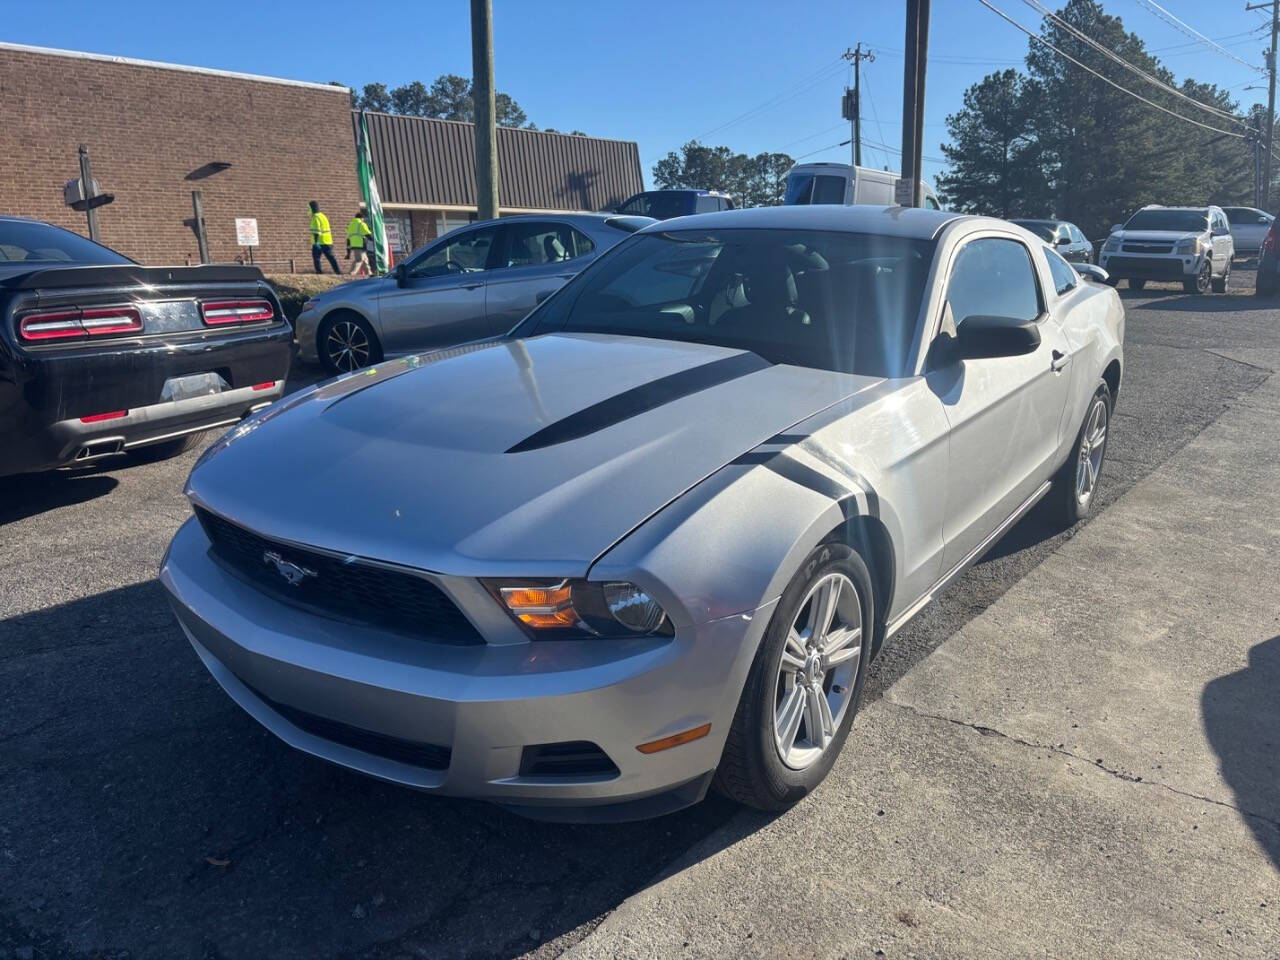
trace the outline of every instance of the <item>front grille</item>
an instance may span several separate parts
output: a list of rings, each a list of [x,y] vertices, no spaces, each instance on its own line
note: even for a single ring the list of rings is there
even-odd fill
[[[1125,242],[1122,246],[1123,252],[1147,254],[1170,254],[1173,250],[1173,243],[1149,243]]]
[[[1158,279],[1181,279],[1184,275],[1182,262],[1178,259],[1151,259],[1117,256],[1109,256],[1104,264],[1106,270],[1119,276],[1135,276],[1139,278]]]
[[[371,731],[318,715],[275,701],[250,686],[251,691],[266,704],[293,725],[317,737],[369,754],[409,765],[435,770],[448,769],[451,759],[450,747],[404,739]]]
[[[254,584],[285,601],[353,621],[385,627],[437,642],[456,644],[482,644],[483,639],[454,603],[436,585],[411,572],[386,568],[358,560],[351,561],[267,539],[197,506],[196,514],[218,557]],[[266,557],[275,553],[284,563],[295,565],[297,584],[291,585],[277,565]]]
[[[619,775],[619,771],[615,764],[601,748],[594,743],[583,741],[573,741],[526,746],[522,752],[520,771],[521,777],[562,778],[602,777]]]

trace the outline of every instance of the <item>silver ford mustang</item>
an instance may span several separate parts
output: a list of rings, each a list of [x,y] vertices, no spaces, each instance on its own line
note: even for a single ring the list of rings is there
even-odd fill
[[[782,809],[818,786],[847,739],[870,661],[894,633],[1046,494],[1065,524],[1079,520],[1093,505],[1122,370],[1123,310],[1113,289],[1085,279],[1033,234],[1003,221],[913,209],[809,206],[714,213],[655,224],[617,245],[501,338],[382,363],[288,397],[237,427],[200,458],[186,488],[196,514],[175,536],[160,572],[184,632],[208,669],[236,702],[289,744],[341,765],[435,793],[485,798],[534,816],[617,820],[660,814],[699,800],[710,786],[757,808]]]

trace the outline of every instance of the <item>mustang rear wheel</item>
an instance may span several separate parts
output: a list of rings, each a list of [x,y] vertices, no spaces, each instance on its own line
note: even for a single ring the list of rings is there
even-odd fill
[[[1088,515],[1095,500],[1106,450],[1109,422],[1113,402],[1109,388],[1105,381],[1100,381],[1089,404],[1072,453],[1055,478],[1052,496],[1057,497],[1059,514],[1066,525],[1071,525]]]
[[[873,636],[872,583],[866,564],[856,552],[841,543],[824,543],[812,552],[785,590],[772,617],[746,683],[714,782],[718,791],[739,802],[767,811],[790,807],[817,786],[831,769],[848,735],[860,699]]]
[[[317,333],[318,354],[323,365],[332,374],[348,372],[379,362],[382,357],[381,347],[370,325],[361,317],[350,311],[338,311],[323,319]]]

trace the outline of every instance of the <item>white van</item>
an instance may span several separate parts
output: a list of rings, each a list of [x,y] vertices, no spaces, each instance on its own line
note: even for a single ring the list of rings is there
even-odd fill
[[[900,175],[890,171],[833,162],[817,162],[795,165],[788,171],[784,205],[829,204],[890,206],[895,204],[895,184]],[[923,187],[923,207],[927,209],[941,209],[930,183],[924,182]]]

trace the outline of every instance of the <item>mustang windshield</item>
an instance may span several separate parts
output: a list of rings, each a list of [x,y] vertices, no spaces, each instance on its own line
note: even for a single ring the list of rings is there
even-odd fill
[[[517,336],[554,332],[595,332],[699,342],[750,350],[770,361],[875,376],[902,376],[917,323],[922,294],[935,247],[932,241],[840,232],[770,229],[727,229],[715,231],[677,230],[639,235],[602,258],[516,329]]]

